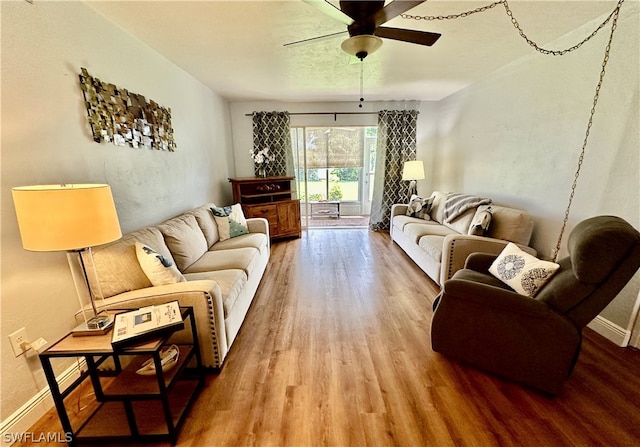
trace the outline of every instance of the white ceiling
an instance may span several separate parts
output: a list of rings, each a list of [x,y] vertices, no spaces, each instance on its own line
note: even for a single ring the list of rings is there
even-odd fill
[[[349,63],[350,57],[340,49],[340,44],[348,35],[287,47],[282,44],[344,30],[346,26],[332,19],[300,0],[276,1],[269,0],[167,1],[88,1],[92,8],[147,44],[216,92],[232,101],[252,100],[305,101],[357,101],[359,97],[360,65]],[[437,32],[443,35],[434,46],[428,47],[385,39],[382,48],[364,60],[364,95],[367,100],[438,100],[486,76],[500,67],[533,51],[513,27],[501,3],[485,12],[454,20],[418,21],[396,17],[384,26]],[[580,26],[611,12],[617,1],[541,1],[509,0],[509,5],[515,17],[532,40],[544,45]],[[429,0],[406,13],[418,16],[432,16],[456,14],[490,4],[494,0]]]

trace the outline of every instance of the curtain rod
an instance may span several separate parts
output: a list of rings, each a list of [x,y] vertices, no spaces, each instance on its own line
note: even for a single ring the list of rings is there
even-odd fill
[[[373,114],[376,115],[380,112],[289,112],[289,115],[334,115],[334,121],[338,120],[337,119],[337,115],[369,115]],[[255,113],[248,113],[244,116],[253,116]]]

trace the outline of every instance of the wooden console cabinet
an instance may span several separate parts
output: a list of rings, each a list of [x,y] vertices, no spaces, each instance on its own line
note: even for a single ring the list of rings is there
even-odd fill
[[[243,211],[246,218],[257,217],[266,218],[269,222],[271,238],[294,237],[301,237],[300,200],[291,198],[293,193],[291,186],[294,177],[282,176],[280,177],[271,177],[229,178],[233,191],[233,201],[242,205]]]

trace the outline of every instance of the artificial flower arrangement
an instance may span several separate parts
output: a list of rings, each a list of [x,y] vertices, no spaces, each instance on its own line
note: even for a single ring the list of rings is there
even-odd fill
[[[275,161],[275,155],[269,153],[269,147],[264,148],[256,151],[255,149],[250,150],[251,156],[255,164],[258,168],[258,170],[261,176],[265,175],[265,165],[271,162]]]

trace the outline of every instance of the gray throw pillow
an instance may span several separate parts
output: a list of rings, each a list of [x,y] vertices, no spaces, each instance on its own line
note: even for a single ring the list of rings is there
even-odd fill
[[[492,218],[492,211],[490,206],[485,207],[479,207],[471,222],[468,233],[470,235],[485,236],[487,235]]]
[[[406,213],[407,216],[419,218],[426,220],[431,220],[429,213],[431,209],[433,202],[433,197],[426,198],[420,197],[416,195],[412,195]]]

